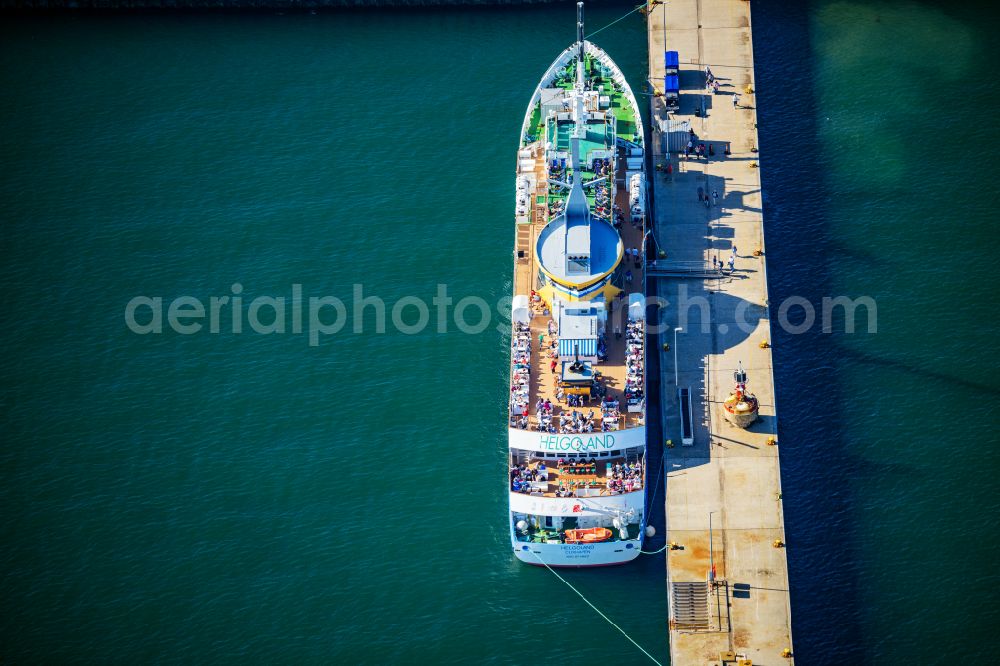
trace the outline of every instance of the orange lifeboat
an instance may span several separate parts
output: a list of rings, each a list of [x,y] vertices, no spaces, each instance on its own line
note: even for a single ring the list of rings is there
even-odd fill
[[[573,529],[565,531],[565,542],[569,544],[574,543],[593,543],[606,541],[611,539],[613,535],[611,529],[600,527],[584,529]]]

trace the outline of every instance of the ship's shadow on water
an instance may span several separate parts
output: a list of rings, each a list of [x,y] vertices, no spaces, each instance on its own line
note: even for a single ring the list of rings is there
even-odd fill
[[[840,384],[836,371],[817,371],[812,368],[838,368],[838,344],[817,328],[795,336],[773,325],[776,395],[780,416],[779,431],[794,644],[797,661],[804,664],[867,663],[860,596],[861,573],[856,555],[861,545],[856,523],[857,507],[852,476],[859,467],[843,446],[845,431],[830,406],[842,405]],[[828,199],[817,119],[820,112],[813,70],[813,45],[809,36],[810,4],[767,0],[753,3],[754,50],[770,302],[774,305],[795,294],[814,302],[832,293],[836,256],[829,248],[837,247],[824,208]]]

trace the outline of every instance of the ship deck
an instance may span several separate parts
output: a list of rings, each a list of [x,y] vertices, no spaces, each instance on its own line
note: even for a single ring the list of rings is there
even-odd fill
[[[625,221],[620,231],[625,249],[639,248],[640,258],[638,266],[630,259],[623,259],[633,276],[632,283],[618,285],[626,291],[621,308],[616,307],[609,313],[607,343],[607,359],[595,365],[595,370],[601,373],[609,396],[621,405],[619,422],[616,429],[637,427],[644,424],[644,413],[628,413],[624,396],[626,373],[625,307],[630,293],[643,293],[644,277],[643,246],[644,230],[642,226],[632,224],[627,213],[630,209],[628,191],[622,184],[625,179],[625,169],[621,166],[616,174],[615,202],[626,212]],[[599,414],[599,398],[592,398],[581,407],[571,407],[566,398],[559,400],[557,396],[557,374],[551,370],[551,363],[556,357],[557,337],[549,334],[552,318],[542,302],[532,302],[530,372],[528,410],[528,430],[538,430],[540,423],[534,409],[539,400],[549,400],[553,406],[553,423],[558,423],[560,415],[565,411],[588,411],[593,407]],[[517,225],[517,254],[514,273],[514,294],[530,294],[537,286],[538,263],[533,251],[538,235],[550,219],[548,212],[548,172],[541,143],[536,142],[525,147],[532,150],[535,161],[535,188],[531,198],[531,211],[527,223]],[[616,325],[622,332],[621,339],[614,335]]]
[[[546,497],[604,497],[639,491],[643,489],[643,456],[620,456],[608,458],[573,459],[527,458],[515,454],[510,457],[511,491]],[[515,485],[515,480],[527,482]],[[518,460],[524,461],[519,465]]]

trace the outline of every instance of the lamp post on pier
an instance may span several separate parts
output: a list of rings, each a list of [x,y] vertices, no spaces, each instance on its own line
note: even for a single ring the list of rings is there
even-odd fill
[[[712,527],[712,515],[717,512],[711,511],[709,514],[709,520],[710,558],[709,582],[714,586],[715,580],[714,553]]]
[[[674,344],[673,348],[674,354],[675,378],[675,385],[679,387],[678,359],[677,361],[677,333],[683,331],[684,328],[676,327],[673,329],[674,333]]]

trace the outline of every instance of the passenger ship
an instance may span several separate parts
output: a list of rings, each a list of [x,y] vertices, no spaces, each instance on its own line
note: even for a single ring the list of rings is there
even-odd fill
[[[516,173],[516,239],[509,426],[509,528],[514,555],[528,564],[555,566],[595,566],[625,563],[639,556],[645,531],[644,496],[646,487],[645,306],[646,203],[643,130],[637,102],[622,73],[606,53],[583,37],[583,3],[578,3],[577,41],[556,58],[533,93],[524,119]]]

